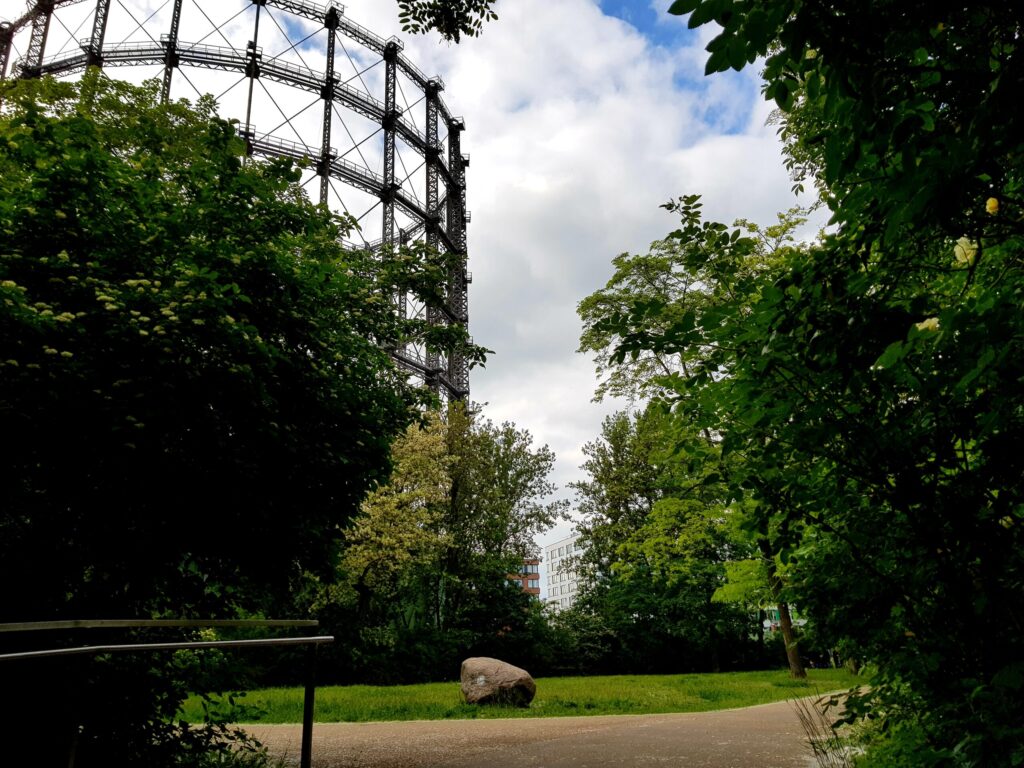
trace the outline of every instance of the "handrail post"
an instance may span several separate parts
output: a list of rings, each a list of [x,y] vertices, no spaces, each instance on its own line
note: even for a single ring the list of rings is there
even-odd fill
[[[311,768],[312,740],[312,733],[314,713],[318,645],[312,644],[308,652],[307,675],[305,685],[302,732],[301,741],[300,768]]]

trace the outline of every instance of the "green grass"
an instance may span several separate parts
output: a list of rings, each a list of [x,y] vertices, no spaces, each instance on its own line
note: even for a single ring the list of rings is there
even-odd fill
[[[459,683],[439,683],[405,686],[335,686],[317,688],[315,719],[319,722],[348,722],[636,714],[706,711],[750,706],[851,688],[861,681],[844,670],[808,670],[808,681],[792,680],[786,671],[705,674],[542,678],[537,680],[537,694],[529,708],[471,706],[462,702]],[[249,691],[238,702],[244,707],[240,718],[246,722],[279,723],[301,723],[303,695],[302,688],[274,688]],[[183,712],[186,720],[201,721],[203,712],[198,696],[188,699]]]

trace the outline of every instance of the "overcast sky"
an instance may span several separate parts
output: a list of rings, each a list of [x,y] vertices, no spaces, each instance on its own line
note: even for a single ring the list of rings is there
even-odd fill
[[[684,21],[665,12],[670,0],[498,0],[499,21],[487,25],[482,36],[452,46],[433,34],[414,38],[401,35],[395,0],[348,0],[345,15],[381,35],[403,36],[406,56],[428,75],[441,75],[446,84],[444,98],[452,113],[466,118],[461,150],[472,155],[468,176],[471,333],[479,343],[495,351],[485,368],[471,374],[472,398],[492,421],[511,421],[557,453],[555,481],[569,499],[565,484],[581,478],[582,446],[599,435],[602,418],[624,403],[592,403],[595,380],[592,361],[576,352],[581,327],[575,309],[581,299],[603,286],[611,275],[610,259],[623,252],[642,252],[676,225],[659,205],[682,194],[702,193],[707,215],[729,223],[739,216],[766,223],[794,204],[774,128],[764,125],[770,110],[760,96],[756,67],[707,78],[702,75],[710,31],[689,32]],[[315,95],[278,91],[281,113],[268,100],[274,84],[259,83],[268,103],[255,106],[253,120],[262,128],[286,114],[315,133],[320,117]],[[113,0],[107,39],[128,39],[136,22],[168,16],[170,0]],[[193,70],[187,74],[199,89],[221,94],[224,113],[234,113],[245,92],[244,77]],[[201,16],[221,12],[242,30],[253,7],[238,0],[201,0],[202,14],[190,10],[183,19],[182,40],[208,22]],[[67,40],[88,37],[90,1],[63,10]],[[297,54],[306,66],[322,72],[324,58],[312,41]],[[24,10],[25,0],[0,0],[0,18],[14,18]],[[227,24],[224,35],[210,33],[204,43],[222,45],[235,35]],[[570,532],[566,523],[539,540],[541,546]],[[173,95],[189,95],[179,78]],[[277,32],[266,20],[260,38]],[[380,78],[380,67],[365,74],[364,79]]]

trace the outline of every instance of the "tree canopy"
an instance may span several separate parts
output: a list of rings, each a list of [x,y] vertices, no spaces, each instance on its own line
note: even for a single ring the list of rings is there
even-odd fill
[[[675,397],[681,381],[695,388],[727,378],[734,363],[730,352],[744,327],[734,321],[748,312],[765,282],[778,276],[795,245],[793,232],[804,220],[797,209],[779,216],[778,223],[765,227],[741,220],[735,230],[719,223],[702,221],[698,196],[689,196],[664,206],[681,215],[680,227],[641,255],[622,254],[614,259],[615,273],[606,286],[579,302],[583,327],[580,350],[594,353],[599,377],[598,398],[606,391],[651,400],[633,430],[624,414],[605,425],[602,441],[588,446],[586,468],[593,480],[578,485],[582,511],[591,519],[582,527],[590,548],[586,559],[603,564],[611,579],[590,578],[594,595],[617,582],[643,594],[645,584],[656,584],[679,600],[687,592],[689,604],[676,621],[691,635],[704,637],[698,645],[718,663],[724,654],[726,663],[736,663],[745,637],[763,634],[757,618],[769,607],[778,608],[793,675],[804,676],[769,536],[750,533],[750,502],[735,498],[729,488],[741,457],[723,450],[722,435],[729,432],[697,399]],[[720,598],[736,594],[724,577],[739,574],[763,573],[760,601]],[[701,343],[680,344],[668,334],[688,330],[701,335]],[[739,616],[711,603],[733,603],[747,610],[747,624]]]
[[[782,131],[797,180],[813,180],[832,212],[833,229],[821,242],[790,249],[775,270],[732,278],[745,233],[702,220],[692,196],[675,205],[683,226],[671,235],[690,256],[684,268],[699,285],[706,274],[728,287],[714,307],[689,310],[675,302],[629,300],[600,331],[611,346],[610,362],[672,357],[687,362],[659,379],[660,390],[682,425],[717,434],[731,498],[746,501],[752,527],[787,566],[790,592],[829,642],[877,667],[871,691],[851,699],[850,712],[875,717],[883,740],[870,754],[880,764],[1010,765],[1019,763],[1022,644],[1019,626],[1024,610],[1021,483],[1022,377],[1021,164],[1024,132],[1014,104],[1022,91],[1021,8],[1013,4],[927,4],[898,0],[873,4],[679,0],[670,7],[694,27],[713,22],[721,28],[709,45],[708,73],[741,68],[765,56],[765,95],[780,106]]]
[[[315,603],[325,625],[346,637],[355,654],[340,663],[337,672],[343,679],[373,682],[397,682],[455,676],[460,660],[468,655],[498,655],[528,664],[533,629],[540,619],[538,602],[524,593],[508,575],[520,573],[524,558],[534,555],[534,536],[549,529],[564,513],[565,502],[549,500],[554,456],[546,446],[534,447],[529,433],[507,422],[498,426],[454,403],[444,414],[428,413],[422,423],[412,425],[393,445],[394,471],[389,481],[370,493],[348,531],[337,585],[321,588]]]
[[[600,437],[584,447],[587,480],[574,484],[581,515],[580,534],[583,548],[577,567],[583,577],[575,612],[599,621],[611,640],[598,662],[608,669],[664,673],[735,668],[760,661],[755,643],[757,614],[711,598],[723,584],[727,559],[744,556],[735,550],[743,545],[732,539],[724,487],[719,478],[691,474],[674,451],[677,432],[669,414],[652,405],[634,417],[622,412],[605,419]]]
[[[403,338],[429,338],[429,329],[395,315],[390,299],[399,290],[413,289],[428,306],[448,269],[445,256],[415,248],[394,259],[342,248],[341,238],[354,223],[309,202],[290,163],[248,160],[234,125],[216,117],[213,99],[160,104],[156,89],[111,81],[93,69],[78,84],[39,80],[4,84],[0,122],[0,434],[0,578],[10,586],[0,599],[0,618],[11,621],[71,618],[234,617],[292,604],[284,598],[304,572],[333,573],[343,525],[356,514],[366,492],[389,477],[391,443],[432,399],[392,364],[384,348]],[[154,742],[153,723],[169,728],[177,704],[173,695],[156,695],[127,714],[114,704],[80,710],[74,717],[118,716],[139,726],[136,738],[122,739],[90,719],[79,758],[117,761]],[[482,350],[456,338],[470,360],[481,360]],[[18,700],[17,711],[34,713],[32,704]]]
[[[173,608],[223,613],[234,601],[221,587],[262,589],[287,582],[299,566],[324,568],[341,524],[354,513],[367,489],[388,474],[390,437],[402,430],[423,398],[390,363],[381,346],[405,333],[387,299],[396,289],[442,268],[425,254],[385,264],[364,253],[343,251],[339,238],[351,224],[311,204],[296,187],[297,175],[288,163],[242,162],[243,146],[230,123],[214,118],[212,102],[160,105],[153,92],[90,75],[82,84],[20,83],[6,93],[0,148],[0,325],[0,403],[5,449],[2,487],[4,571],[35,586],[22,593],[5,593],[4,615],[46,619],[71,610],[104,613]]]

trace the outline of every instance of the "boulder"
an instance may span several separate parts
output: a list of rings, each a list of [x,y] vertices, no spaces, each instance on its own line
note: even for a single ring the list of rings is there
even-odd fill
[[[530,674],[522,669],[493,658],[483,657],[475,657],[464,660],[461,666],[461,689],[466,702],[472,704],[505,704],[525,707],[529,705],[536,693],[536,685]]]

